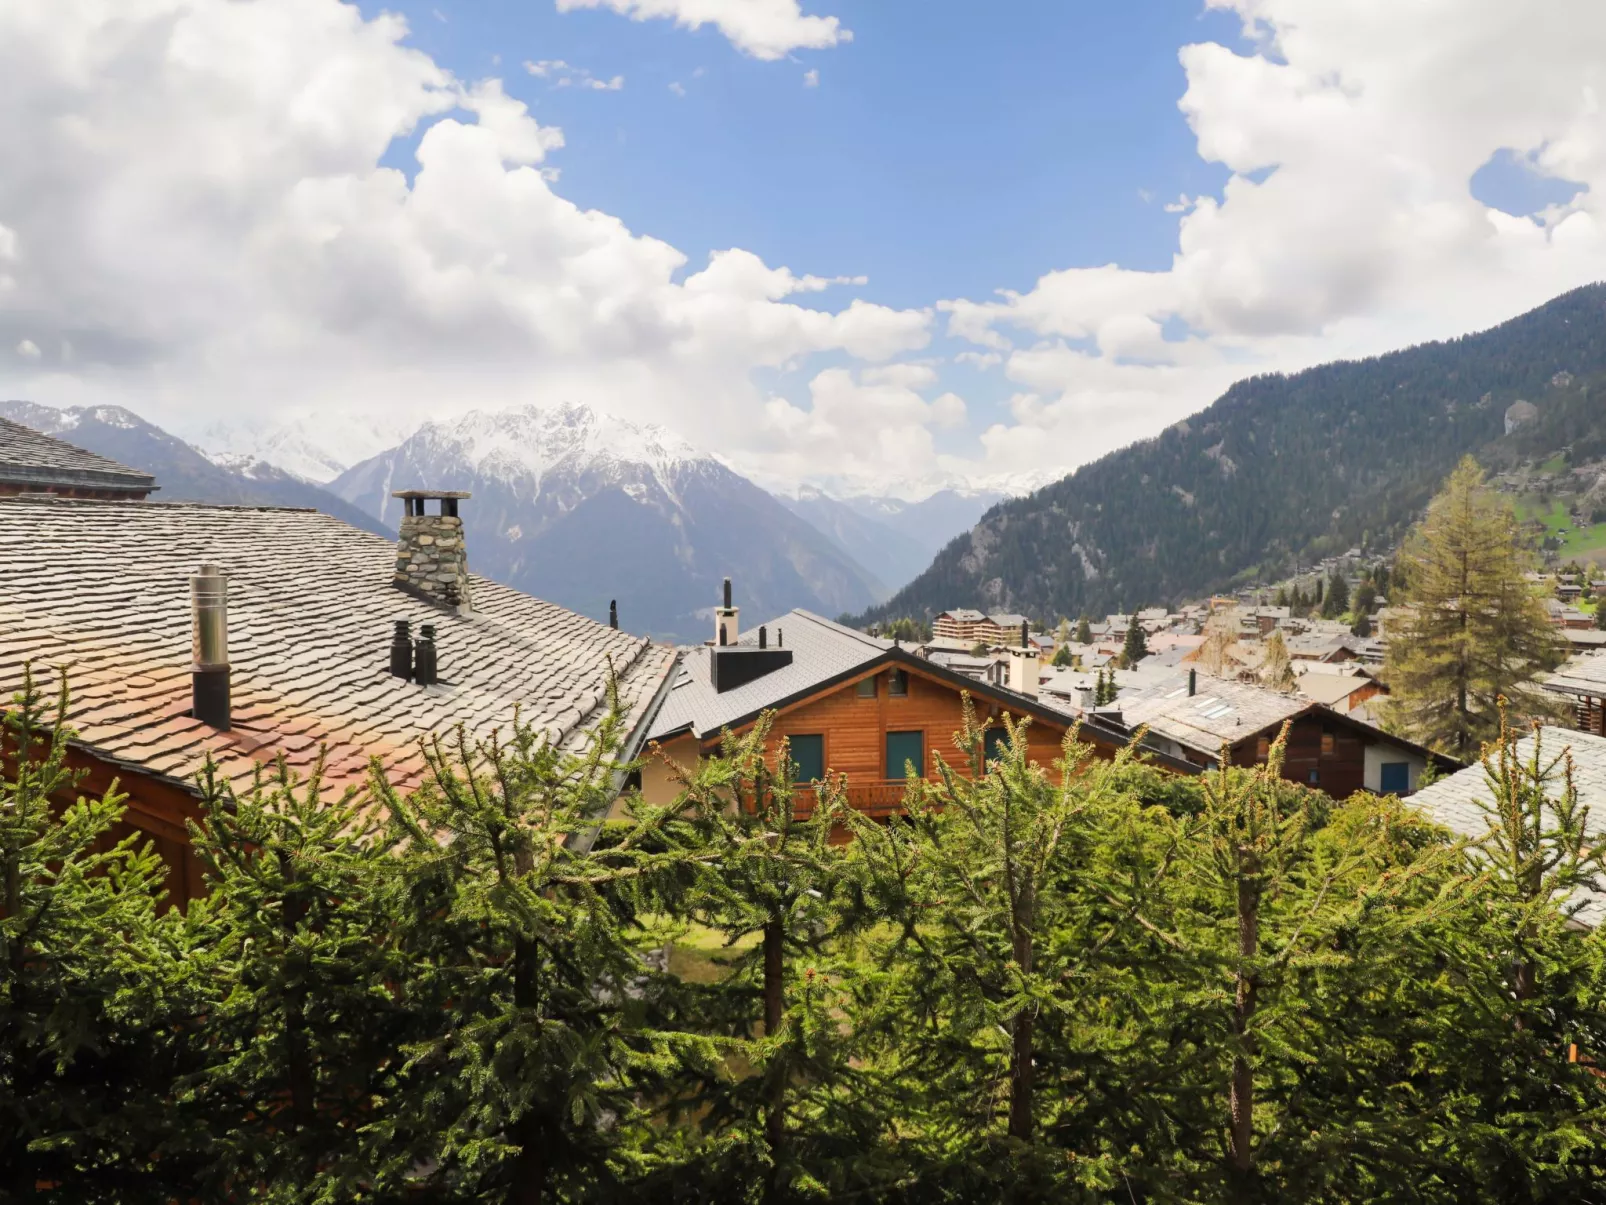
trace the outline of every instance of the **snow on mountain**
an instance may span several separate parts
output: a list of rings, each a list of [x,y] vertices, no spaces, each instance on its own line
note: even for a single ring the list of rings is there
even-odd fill
[[[663,428],[613,417],[577,404],[469,414],[425,424],[397,446],[350,467],[329,485],[335,493],[384,522],[399,523],[400,503],[389,495],[398,488],[468,490],[472,496],[462,507],[471,563],[478,572],[600,619],[616,598],[625,627],[678,640],[702,640],[712,631],[709,610],[718,600],[721,577],[733,577],[745,618],[757,623],[797,606],[835,616],[886,595],[886,588],[837,544],[748,480]]]
[[[194,432],[192,442],[218,464],[230,467],[262,461],[309,481],[325,485],[350,466],[400,442],[419,425],[403,416],[339,412],[326,414],[288,414],[272,419],[250,419],[240,422],[215,422]]]

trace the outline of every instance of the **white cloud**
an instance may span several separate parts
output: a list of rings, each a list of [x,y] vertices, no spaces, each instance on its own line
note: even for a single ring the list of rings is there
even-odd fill
[[[850,41],[853,35],[833,16],[803,15],[798,0],[557,0],[558,11],[606,8],[637,21],[669,18],[682,27],[695,30],[711,24],[743,53],[762,60],[779,60],[795,50],[829,48]]]
[[[804,72],[803,79],[805,88],[816,88],[819,84],[819,73],[817,69],[810,69]]]
[[[557,89],[577,86],[583,89],[602,91],[618,91],[624,88],[624,76],[618,75],[605,79],[594,76],[589,69],[574,66],[561,59],[549,60],[526,60],[523,64],[525,71],[533,77],[549,81],[550,87]]]
[[[932,314],[852,300],[829,309],[796,300],[861,278],[822,278],[766,264],[750,251],[726,248],[690,266],[684,253],[598,210],[580,208],[553,191],[549,158],[564,145],[560,130],[541,124],[494,79],[467,86],[403,42],[405,23],[391,14],[365,21],[353,6],[325,0],[246,5],[221,0],[15,0],[0,7],[0,109],[31,118],[0,124],[0,265],[13,284],[0,292],[0,346],[56,346],[71,337],[73,360],[51,372],[0,364],[0,394],[56,402],[121,401],[185,432],[217,420],[217,398],[236,416],[370,409],[421,414],[553,400],[590,401],[629,417],[659,420],[716,449],[758,438],[753,370],[801,365],[814,352],[884,361],[926,345]],[[380,164],[395,139],[419,131],[414,176]]]
[[[671,81],[668,85],[668,89],[677,97],[684,98],[688,91],[680,81]]]
[[[1593,0],[1563,0],[1537,8],[1493,0],[1356,0],[1315,6],[1301,0],[1208,0],[1209,6],[1237,13],[1256,40],[1253,53],[1200,43],[1179,52],[1189,86],[1179,102],[1203,157],[1233,173],[1220,197],[1182,197],[1165,209],[1179,215],[1178,249],[1168,270],[1136,271],[1112,265],[1051,270],[1025,292],[1002,291],[996,299],[940,302],[950,332],[1006,357],[1007,373],[1036,399],[982,435],[986,463],[1002,470],[1083,462],[1201,408],[1238,376],[1392,348],[1488,326],[1574,286],[1606,277],[1606,7]],[[1473,198],[1471,176],[1505,147],[1530,159],[1537,170],[1587,186],[1572,201],[1529,218],[1509,216]]]
[[[42,355],[40,347],[30,339],[24,338],[16,345],[16,353],[24,359],[33,360],[38,360]]]
[[[984,371],[1002,364],[1004,360],[1003,355],[997,352],[979,352],[967,350],[957,353],[953,358],[954,362],[971,365],[977,369]]]

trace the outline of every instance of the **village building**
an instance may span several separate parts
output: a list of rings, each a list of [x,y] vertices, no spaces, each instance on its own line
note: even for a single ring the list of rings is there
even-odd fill
[[[1232,764],[1246,766],[1264,762],[1284,723],[1290,727],[1282,773],[1289,780],[1319,788],[1338,800],[1363,789],[1382,794],[1409,795],[1417,789],[1423,771],[1431,761],[1441,772],[1455,771],[1462,764],[1310,699],[1191,671],[1146,675],[1140,670],[1129,680],[1117,679],[1120,689],[1116,702],[1098,710],[1106,723],[1130,730],[1147,729],[1149,744],[1204,769],[1217,764],[1225,745]]]
[[[394,543],[318,512],[290,509],[78,499],[28,493],[0,500],[0,698],[19,691],[28,664],[47,700],[54,697],[56,667],[64,667],[71,687],[72,765],[86,775],[80,790],[100,793],[115,784],[128,798],[124,827],[151,837],[168,867],[171,898],[193,898],[201,885],[185,825],[203,814],[196,776],[210,759],[223,779],[244,790],[261,767],[281,758],[303,777],[323,757],[326,790],[362,789],[376,757],[398,789],[415,788],[428,773],[419,740],[464,725],[471,738],[507,730],[515,713],[555,741],[579,746],[607,710],[610,680],[628,712],[629,753],[639,747],[656,698],[669,685],[675,652],[469,572],[458,509],[463,494],[406,492],[400,540]]]
[[[1598,649],[1574,657],[1542,682],[1544,689],[1561,697],[1571,707],[1575,727],[1578,731],[1606,737],[1606,649]]]
[[[986,616],[979,610],[961,608],[942,612],[933,621],[933,635],[938,638],[959,642],[968,648],[978,641],[977,627],[986,620]]]
[[[0,417],[0,497],[28,494],[48,494],[60,497],[140,501],[158,488],[152,476]]]
[[[1003,719],[1028,720],[1028,757],[1047,768],[1058,758],[1066,731],[1081,717],[1040,696],[1041,666],[1036,647],[1011,647],[1005,683],[977,679],[890,641],[867,635],[801,609],[684,653],[671,688],[648,730],[652,755],[642,773],[642,795],[648,803],[669,803],[679,788],[675,766],[686,768],[719,751],[724,734],[746,732],[765,712],[774,712],[769,755],[778,763],[781,740],[787,742],[802,811],[809,809],[809,782],[845,774],[848,805],[873,817],[889,817],[901,810],[907,775],[932,776],[939,753],[950,766],[965,770],[953,739],[962,727],[963,697],[968,696],[986,730],[989,751],[1004,739]],[[1083,724],[1080,737],[1110,757],[1132,739],[1131,729],[1096,719]],[[1157,761],[1176,772],[1198,772],[1191,763],[1156,752]]]

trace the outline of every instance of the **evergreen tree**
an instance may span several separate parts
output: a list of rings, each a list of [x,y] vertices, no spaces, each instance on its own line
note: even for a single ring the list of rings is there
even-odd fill
[[[1286,607],[1290,606],[1290,598],[1286,587],[1280,586],[1274,600],[1274,606],[1279,607]]]
[[[1522,715],[1554,714],[1556,705],[1532,683],[1536,675],[1558,665],[1564,653],[1536,592],[1524,576],[1532,560],[1520,544],[1516,520],[1509,500],[1484,487],[1481,469],[1468,456],[1453,473],[1398,556],[1407,581],[1409,611],[1397,631],[1392,625],[1383,676],[1392,693],[1385,713],[1392,728],[1444,752],[1466,756],[1499,733],[1499,699],[1505,696]]]
[[[1315,582],[1313,603],[1319,607],[1324,604],[1324,582],[1322,578],[1318,576]]]
[[[1069,667],[1073,665],[1074,659],[1070,646],[1062,643],[1056,649],[1050,663],[1056,667]]]
[[[1369,614],[1360,612],[1351,628],[1351,633],[1361,638],[1371,637],[1373,630],[1373,625]]]
[[[208,763],[200,776],[205,822],[190,826],[194,848],[206,874],[206,895],[190,904],[186,920],[195,973],[216,989],[205,1005],[205,1063],[189,1084],[195,1106],[214,1135],[214,1161],[202,1183],[216,1199],[249,1194],[252,1199],[305,1202],[355,1198],[374,1185],[376,1171],[395,1161],[391,1152],[369,1150],[367,1136],[382,1132],[388,1144],[411,1146],[410,1137],[389,1124],[393,1099],[403,1088],[399,1050],[428,1031],[434,1018],[415,1014],[409,989],[412,963],[395,938],[404,925],[394,888],[397,839],[351,788],[335,799],[325,798],[321,760],[305,781],[297,781],[281,758],[276,767],[260,768],[249,790],[237,793]]]
[[[1121,657],[1122,666],[1129,669],[1135,667],[1148,653],[1145,633],[1139,622],[1135,611],[1131,616],[1126,634]]]
[[[1597,630],[1606,630],[1606,600],[1603,600],[1597,607],[1595,614],[1595,626]]]
[[[1377,602],[1377,592],[1374,584],[1369,578],[1362,581],[1357,589],[1354,601],[1354,611],[1358,619],[1365,616],[1369,616],[1376,608]]]
[[[1331,619],[1340,618],[1349,610],[1349,592],[1347,580],[1340,571],[1335,569],[1329,582],[1323,606],[1323,617]]]
[[[1079,618],[1076,629],[1076,639],[1077,643],[1086,645],[1092,643],[1091,623],[1088,616],[1084,612]]]
[[[1119,969],[1116,944],[1175,856],[1134,838],[1136,808],[1118,784],[1132,751],[1107,763],[1069,737],[1052,774],[1027,759],[1026,724],[1005,723],[1004,752],[987,763],[983,734],[966,700],[965,729],[955,737],[965,772],[937,757],[934,781],[913,781],[905,801],[909,823],[888,827],[857,818],[853,851],[878,912],[888,918],[872,960],[889,968],[873,1012],[885,1048],[882,1069],[900,1084],[911,1106],[898,1128],[936,1168],[925,1173],[956,1199],[1058,1199],[1079,1180],[1113,1186],[1108,1153],[1082,1148],[1087,1164],[1070,1169],[1056,1145],[1080,1146],[1073,1135],[1090,1104],[1071,1084],[1087,1085],[1077,1059],[1083,1021]]]
[[[0,724],[0,1111],[0,1200],[62,1199],[77,1202],[164,1202],[186,1196],[195,1173],[207,1163],[203,1140],[185,1129],[173,1106],[173,1079],[182,1072],[191,1008],[181,945],[159,909],[166,875],[161,860],[141,834],[116,835],[124,813],[122,795],[77,796],[80,777],[68,764],[67,685],[64,675],[53,711],[48,713],[28,665],[21,688]]]
[[[1055,643],[1057,648],[1062,647],[1070,643],[1074,635],[1072,627],[1068,618],[1062,616],[1057,624],[1055,632]]]
[[[846,980],[854,973],[841,939],[853,926],[854,909],[844,897],[846,846],[831,841],[847,822],[841,781],[827,779],[795,790],[789,748],[783,741],[772,769],[765,758],[772,718],[766,715],[741,737],[727,736],[720,756],[669,771],[686,785],[674,807],[692,822],[697,869],[686,888],[668,900],[678,918],[717,933],[730,953],[723,978],[689,992],[686,1004],[700,1031],[735,1046],[721,1059],[700,1064],[675,1093],[677,1116],[697,1116],[698,1137],[664,1179],[682,1185],[693,1177],[712,1197],[789,1201],[824,1183],[839,1191],[863,1190],[875,1180],[865,1155],[882,1123],[876,1100],[852,1065],[852,1033],[841,1025]],[[729,1056],[740,1057],[749,1073],[732,1077]],[[667,1192],[671,1184],[647,1182],[653,1192]]]
[[[655,878],[684,867],[685,855],[664,846],[663,833],[675,820],[671,809],[647,810],[618,837],[599,827],[617,783],[631,767],[617,761],[622,719],[615,706],[578,752],[560,745],[515,716],[510,735],[476,740],[461,730],[425,744],[430,776],[407,801],[382,782],[378,790],[409,839],[399,942],[415,964],[411,990],[420,1008],[440,1016],[436,1031],[411,1045],[404,1073],[419,1088],[402,1096],[386,1125],[412,1141],[374,1140],[388,1161],[375,1174],[454,1201],[523,1205],[578,1196],[608,1197],[634,1166],[630,1159],[639,1112],[663,1093],[684,1052],[708,1052],[661,1013],[663,978],[642,961],[639,900]]]
[[[1292,691],[1298,683],[1292,667],[1292,662],[1281,630],[1274,629],[1266,638],[1264,646],[1265,650],[1259,672],[1260,681],[1268,688],[1282,692]]]

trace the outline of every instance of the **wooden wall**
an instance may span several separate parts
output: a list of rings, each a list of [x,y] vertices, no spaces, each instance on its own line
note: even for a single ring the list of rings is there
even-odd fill
[[[924,773],[929,776],[935,767],[934,752],[951,765],[964,770],[964,755],[954,745],[954,735],[963,728],[961,692],[947,684],[909,672],[907,697],[890,696],[887,670],[875,675],[876,691],[874,698],[860,698],[854,682],[778,716],[772,729],[772,737],[819,733],[824,736],[826,771],[846,774],[851,784],[902,777],[902,767],[885,766],[886,733],[918,730],[924,734],[925,760]],[[1046,766],[1056,759],[1064,731],[1035,719],[1028,730],[1029,756]],[[985,700],[972,699],[983,722],[997,710]]]
[[[1283,777],[1302,784],[1317,787],[1336,800],[1344,799],[1364,786],[1365,760],[1365,742],[1360,732],[1347,725],[1326,722],[1319,716],[1304,716],[1294,721],[1290,729],[1283,768]],[[1259,750],[1260,738],[1252,737],[1238,743],[1232,750],[1233,764],[1249,766],[1264,760]],[[1329,751],[1324,752],[1324,735],[1330,736]],[[1316,774],[1316,781],[1312,781],[1312,772]]]

